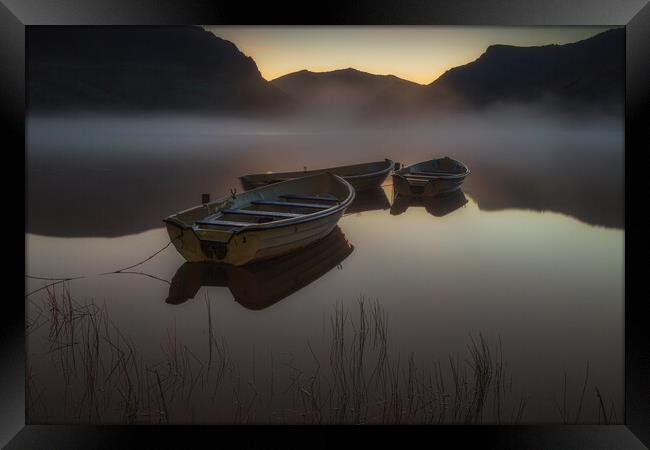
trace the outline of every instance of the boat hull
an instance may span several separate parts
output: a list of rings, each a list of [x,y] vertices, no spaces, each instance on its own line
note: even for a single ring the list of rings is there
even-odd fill
[[[199,239],[192,229],[183,229],[172,223],[166,223],[169,236],[178,252],[189,262],[217,262],[235,265],[242,265],[287,254],[311,244],[326,236],[333,230],[343,213],[340,212],[311,221],[265,230],[258,230],[244,231],[230,237],[226,243],[218,240],[208,241]],[[225,253],[224,257],[219,256]]]
[[[469,170],[465,164],[447,157],[422,162],[408,166],[396,171],[392,175],[394,190],[400,195],[406,197],[432,197],[448,195],[460,189],[465,179],[469,174]]]
[[[362,191],[378,189],[390,174],[394,167],[394,162],[390,160],[385,161],[354,165],[299,172],[291,172],[249,175],[240,177],[241,184],[244,189],[248,190],[291,179],[324,173],[328,172],[333,174],[339,176],[352,185],[357,192]]]
[[[377,174],[361,178],[349,178],[344,177],[355,189],[355,190],[360,192],[364,191],[368,191],[380,188],[383,182],[388,178],[389,172]]]
[[[393,185],[396,191],[399,195],[411,197],[431,197],[448,195],[460,189],[464,181],[465,177],[449,180],[438,178],[431,179],[420,182],[407,179],[401,175],[397,174],[393,174]]]
[[[217,262],[238,266],[283,255],[305,247],[330,233],[355,198],[355,192],[351,185],[341,178],[329,173],[324,173],[283,182],[222,198],[210,203],[197,206],[170,216],[164,220],[171,241],[179,253],[189,262]]]

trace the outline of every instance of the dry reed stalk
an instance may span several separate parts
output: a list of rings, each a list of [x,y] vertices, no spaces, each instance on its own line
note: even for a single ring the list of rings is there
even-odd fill
[[[162,357],[157,360],[146,358],[112,321],[105,304],[101,306],[76,304],[64,282],[61,295],[52,287],[45,290],[44,311],[50,326],[47,337],[55,366],[61,372],[64,388],[62,405],[65,417],[92,423],[114,423],[118,412],[123,423],[170,423],[170,412],[181,417],[185,408],[194,421],[200,411],[197,401],[206,398],[211,399],[215,413],[230,413],[235,423],[254,423],[266,407],[268,421],[284,423],[410,423],[504,423],[506,408],[512,411],[510,421],[520,423],[529,401],[524,397],[514,401],[507,397],[512,394],[512,375],[507,373],[501,338],[492,346],[482,334],[470,336],[465,355],[449,355],[447,360],[419,363],[420,359],[411,351],[402,362],[402,354],[391,351],[387,314],[379,302],[368,302],[362,296],[353,311],[337,302],[329,318],[329,334],[321,351],[307,340],[305,351],[313,367],[309,368],[293,362],[281,362],[280,379],[274,354],[271,350],[268,395],[256,384],[264,370],[258,363],[257,351],[252,351],[252,377],[242,390],[242,373],[238,362],[233,360],[225,339],[215,333],[211,307],[206,296],[208,346],[191,347],[180,340],[175,321],[168,331],[166,341],[160,346]],[[608,413],[600,390],[596,390],[599,419],[608,424],[615,420],[614,403]],[[581,420],[589,377],[588,363],[575,421]],[[569,417],[565,374],[562,406],[555,404],[564,422]],[[216,400],[223,396],[233,399],[229,411],[221,409],[224,403]],[[34,410],[36,388],[31,389],[28,405]],[[276,384],[286,381],[286,389],[276,389]]]

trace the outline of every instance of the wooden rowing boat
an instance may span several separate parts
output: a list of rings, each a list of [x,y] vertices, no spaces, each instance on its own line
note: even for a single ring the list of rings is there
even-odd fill
[[[402,196],[431,197],[452,192],[460,188],[466,176],[470,173],[468,167],[461,162],[448,157],[444,157],[414,164],[403,168],[393,173],[393,185],[397,193]]]
[[[225,264],[203,263],[193,263],[187,262],[180,266],[172,280],[166,302],[172,304],[179,304],[196,297],[201,286],[228,287],[236,301],[248,309],[259,310],[271,306],[315,281],[337,266],[352,253],[354,248],[347,240],[339,228],[335,227],[333,231],[324,238],[298,251],[266,261],[256,262],[239,267]]]
[[[386,158],[384,161],[378,161],[360,164],[305,171],[273,173],[255,174],[247,175],[240,177],[243,188],[247,190],[291,179],[327,172],[340,176],[350,183],[356,191],[360,191],[377,188],[379,187],[394,168],[394,162]]]
[[[399,215],[403,213],[410,207],[424,207],[428,213],[436,217],[442,217],[455,211],[468,203],[468,201],[462,189],[458,189],[447,194],[440,195],[433,197],[416,197],[410,196],[408,197],[397,195],[391,206],[390,211],[390,215]]]
[[[282,255],[306,246],[329,234],[355,197],[355,192],[349,182],[328,172],[269,185],[226,197],[179,212],[164,219],[169,235],[177,250],[187,261],[194,262],[208,261],[239,265]]]

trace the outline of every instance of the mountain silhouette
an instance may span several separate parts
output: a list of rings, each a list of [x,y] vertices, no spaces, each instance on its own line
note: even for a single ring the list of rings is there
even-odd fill
[[[609,30],[584,40],[568,44],[531,47],[519,47],[507,45],[492,45],[475,61],[450,69],[429,85],[416,89],[405,90],[400,86],[393,86],[380,93],[368,108],[377,112],[405,112],[409,110],[435,109],[440,110],[479,108],[500,103],[538,103],[566,109],[589,107],[618,113],[623,111],[625,62],[624,57],[624,28]]]
[[[233,113],[275,111],[290,107],[291,101],[285,94],[262,78],[254,60],[240,52],[234,44],[196,26],[73,26],[69,27],[37,26],[27,28],[26,37],[27,44],[28,106],[30,110],[58,111],[71,109],[157,111],[200,110]]]
[[[320,110],[335,109],[346,109],[364,106],[382,92],[388,89],[416,89],[422,85],[396,77],[392,75],[377,75],[351,68],[323,72],[314,72],[306,70],[290,73],[272,80],[271,83],[293,98],[297,102],[304,107],[308,107]]]
[[[27,28],[28,108],[32,111],[91,110],[162,111],[205,111],[236,115],[244,115],[311,110],[315,115],[346,112],[370,116],[481,108],[501,103],[537,103],[570,111],[586,107],[616,113],[622,112],[624,95],[624,28],[615,28],[576,43],[531,47],[492,45],[475,61],[450,69],[429,85],[421,85],[390,75],[376,75],[350,68],[325,72],[303,70],[285,75],[268,82],[261,75],[254,60],[241,52],[234,44],[196,26],[118,26],[114,27],[78,26],[68,27],[36,26]]]

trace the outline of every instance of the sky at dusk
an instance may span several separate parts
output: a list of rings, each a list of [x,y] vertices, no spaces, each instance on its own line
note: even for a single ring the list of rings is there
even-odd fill
[[[351,67],[359,70],[376,74],[390,74],[422,84],[429,84],[450,68],[468,63],[479,57],[490,44],[504,44],[522,46],[532,46],[575,42],[605,31],[610,27],[508,27],[378,26],[310,26],[306,27],[270,26],[203,26],[215,35],[233,42],[243,52],[254,59],[263,77],[268,80],[293,72],[305,69],[316,72],[327,71]]]

